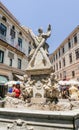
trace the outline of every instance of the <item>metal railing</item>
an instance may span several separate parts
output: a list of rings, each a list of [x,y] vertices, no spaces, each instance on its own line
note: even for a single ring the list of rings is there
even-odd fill
[[[7,40],[6,36],[5,36],[0,33],[0,39],[4,41],[5,42],[6,42],[10,45],[14,47],[20,51],[23,52],[25,52],[24,49],[19,46],[17,45],[19,44],[15,45],[14,40],[15,39],[11,39],[10,42]]]

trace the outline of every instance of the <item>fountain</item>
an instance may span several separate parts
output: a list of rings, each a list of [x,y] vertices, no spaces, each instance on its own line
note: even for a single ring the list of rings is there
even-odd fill
[[[54,77],[52,66],[49,59],[48,54],[44,48],[47,38],[50,37],[51,33],[51,25],[49,25],[46,33],[43,33],[43,31],[40,27],[38,30],[39,34],[38,36],[35,36],[31,30],[29,32],[34,41],[35,47],[30,53],[31,58],[27,68],[26,70],[26,74],[27,74],[29,78],[30,76],[30,82],[29,81],[27,85],[28,86],[30,86],[30,83],[31,83],[31,87],[33,87],[33,97],[31,98],[31,102],[34,103],[42,103],[46,102],[46,89],[49,89],[53,87],[55,81],[54,80],[55,80]],[[53,81],[52,79],[53,78]]]
[[[43,31],[40,27],[40,29],[38,29],[39,34],[38,36],[34,35],[32,31],[30,30],[29,29],[29,34],[30,34],[34,41],[34,47],[32,51],[30,53],[29,58],[30,60],[28,66],[26,70],[26,75],[28,78],[26,83],[26,87],[23,88],[22,93],[23,91],[24,100],[16,99],[12,98],[9,101],[7,97],[6,101],[11,105],[7,110],[7,106],[6,108],[0,108],[0,130],[24,130],[45,130],[43,129],[52,130],[66,130],[64,129],[71,130],[78,130],[79,128],[79,112],[78,108],[76,111],[71,111],[71,108],[73,104],[70,103],[72,102],[68,102],[70,104],[66,104],[68,100],[64,101],[64,103],[59,101],[58,103],[59,97],[59,91],[56,85],[57,82],[53,73],[52,65],[51,64],[49,59],[48,54],[45,48],[44,48],[47,38],[49,38],[51,34],[51,25],[49,25],[46,33],[43,33]],[[30,98],[28,105],[30,107],[24,107],[21,105],[27,105],[26,100],[28,97],[28,93]],[[41,109],[36,109],[37,106],[41,106]],[[35,109],[33,111],[33,104],[35,105]],[[15,107],[13,109],[13,103]],[[75,104],[79,104],[77,103],[75,102]],[[19,104],[19,108],[18,106],[17,104]],[[70,90],[71,92],[73,91],[71,90]],[[68,105],[68,109],[67,107]]]

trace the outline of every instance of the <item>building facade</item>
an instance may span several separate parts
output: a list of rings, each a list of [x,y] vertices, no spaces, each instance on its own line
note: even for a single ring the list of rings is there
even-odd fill
[[[77,26],[71,33],[59,46],[50,56],[50,61],[51,61],[54,72],[54,75],[55,73],[57,79],[59,80],[63,80],[67,79],[65,80],[73,79],[77,79],[79,82],[79,26]]]
[[[20,24],[17,20],[9,11],[0,1],[0,78],[2,78],[2,77],[7,79],[10,80],[17,78],[16,74],[17,75],[22,76],[26,73],[25,72],[28,62],[28,56],[30,49],[31,51],[32,45],[31,47],[33,40],[32,42],[32,38],[31,38],[28,33],[28,29],[25,30]]]

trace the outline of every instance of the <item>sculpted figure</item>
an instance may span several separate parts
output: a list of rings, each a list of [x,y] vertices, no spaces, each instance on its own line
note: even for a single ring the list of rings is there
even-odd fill
[[[44,46],[46,39],[47,41],[48,36],[49,38],[51,34],[51,26],[49,23],[48,28],[46,33],[43,33],[43,31],[40,27],[38,30],[39,34],[38,36],[35,36],[33,32],[30,30],[29,31],[29,32],[31,36],[34,41],[36,48],[36,49],[33,56],[32,57],[29,64],[33,65],[34,63],[35,57],[37,54],[38,50],[40,50],[40,52],[41,52],[44,59],[46,58],[44,54],[43,53],[43,49],[42,51],[43,47],[43,44]]]
[[[74,86],[72,86],[69,88],[70,98],[74,100],[78,100],[78,88]]]
[[[49,78],[48,79],[48,86],[52,88],[53,87],[56,82],[57,84],[56,78],[55,80],[55,75],[52,73],[51,73]]]
[[[34,128],[32,127],[28,127],[27,124],[24,120],[19,119],[17,120],[16,120],[12,123],[14,124],[8,124],[7,126],[7,130],[34,130]]]

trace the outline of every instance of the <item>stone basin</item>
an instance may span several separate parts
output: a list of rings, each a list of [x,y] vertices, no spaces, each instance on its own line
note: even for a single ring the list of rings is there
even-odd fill
[[[15,120],[16,121],[18,122],[18,118],[21,122],[25,122],[27,124],[27,128],[29,129],[22,129],[23,130],[78,130],[79,128],[79,110],[71,111],[53,111],[55,112],[49,111],[42,111],[36,110],[18,109],[0,108],[0,130],[14,130],[16,129],[9,129],[7,128],[11,125],[14,125]],[[20,127],[22,126],[18,126],[16,130],[22,130],[21,129]]]

